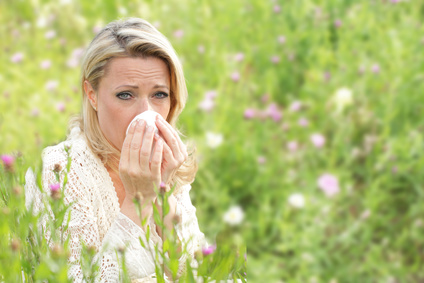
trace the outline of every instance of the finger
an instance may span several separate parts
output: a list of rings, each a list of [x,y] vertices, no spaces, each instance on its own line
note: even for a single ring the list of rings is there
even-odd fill
[[[164,142],[163,145],[163,157],[164,161],[168,164],[176,164],[175,158],[174,157],[172,151],[168,145]]]
[[[140,149],[141,149],[144,133],[146,124],[144,120],[140,120],[135,124],[137,124],[135,130],[131,143],[130,150],[129,163],[130,167],[134,169],[139,168]]]
[[[175,159],[180,159],[182,154],[181,153],[180,144],[178,140],[180,139],[178,135],[175,131],[163,118],[158,115],[157,122],[158,123],[156,123],[166,142],[169,146],[171,149]]]
[[[136,123],[132,123],[130,127],[127,135],[125,139],[122,147],[121,152],[120,165],[119,163],[120,170],[128,167],[130,152],[131,143],[135,130],[137,124]]]
[[[162,116],[158,115],[158,119],[163,122],[163,123],[173,134],[177,140],[180,151],[185,157],[186,159],[187,155],[187,148],[183,141],[182,142],[181,138],[176,129],[173,128]]]
[[[150,166],[151,172],[154,177],[155,180],[159,183],[160,181],[162,160],[163,152],[163,140],[160,139],[156,141],[155,147],[152,158]]]
[[[152,152],[152,148],[154,133],[154,127],[152,126],[146,125],[146,127],[144,137],[142,143],[141,149],[139,155],[140,153],[140,166],[145,170],[150,170],[149,166],[151,153]]]

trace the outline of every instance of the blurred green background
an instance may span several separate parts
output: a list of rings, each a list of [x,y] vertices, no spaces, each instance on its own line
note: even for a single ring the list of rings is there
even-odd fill
[[[80,112],[79,63],[84,50],[99,29],[112,20],[131,16],[144,18],[156,26],[171,42],[182,60],[189,92],[189,100],[179,122],[179,129],[198,147],[199,171],[191,193],[201,228],[211,243],[219,232],[232,223],[231,231],[244,239],[248,250],[248,277],[251,282],[424,282],[424,172],[423,144],[424,76],[424,0],[405,0],[251,1],[202,1],[184,0],[152,1],[0,0],[0,154],[23,155],[25,168],[39,162],[41,149],[66,139],[68,117]]]

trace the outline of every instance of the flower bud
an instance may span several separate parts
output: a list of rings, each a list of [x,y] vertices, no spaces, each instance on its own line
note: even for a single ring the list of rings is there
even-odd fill
[[[199,262],[203,260],[203,254],[201,250],[197,250],[194,255],[194,256],[196,260],[197,261]]]
[[[55,257],[61,257],[59,256],[63,255],[63,251],[64,253],[62,246],[57,243],[56,244],[55,242],[51,248],[52,255]]]
[[[13,189],[13,194],[17,196],[20,196],[22,193],[22,188],[19,186],[15,186]]]
[[[56,173],[60,173],[62,170],[62,166],[59,164],[55,164],[54,167],[53,171]]]
[[[60,184],[58,183],[54,183],[56,184],[50,184],[51,194],[52,199],[57,200],[61,198]]]
[[[10,244],[12,251],[16,252],[19,251],[20,247],[20,240],[15,238],[11,241],[11,246]]]
[[[135,196],[135,199],[138,200],[136,201],[140,203],[142,202],[144,198],[142,193],[141,192],[137,192]]]
[[[97,251],[96,247],[94,246],[88,246],[87,251],[91,254],[95,254]]]
[[[3,209],[2,207],[2,213],[5,215],[9,215],[10,213],[10,209],[8,207],[4,207]]]
[[[173,224],[176,225],[181,222],[181,217],[179,215],[175,214],[174,215],[172,219]]]
[[[119,248],[117,249],[119,253],[123,254],[123,252],[124,254],[126,249],[125,246],[119,246],[121,247],[117,247]]]
[[[160,185],[160,190],[159,190],[161,194],[165,194],[167,191],[167,187],[165,183],[163,182],[161,182]]]

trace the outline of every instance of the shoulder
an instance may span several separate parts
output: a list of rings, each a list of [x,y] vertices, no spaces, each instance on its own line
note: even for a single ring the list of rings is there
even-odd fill
[[[69,166],[69,173],[70,175],[74,174],[83,175],[87,174],[90,169],[92,169],[98,165],[96,158],[89,148],[84,138],[81,134],[78,138],[69,139],[53,146],[46,147],[43,151],[42,155],[43,167],[43,172],[44,174],[51,172],[55,169],[59,168],[60,171],[65,170]]]
[[[191,184],[189,183],[184,184],[179,186],[176,186],[173,192],[174,195],[178,195],[186,193],[187,194],[189,193],[191,189]]]
[[[70,141],[65,141],[56,145],[47,147],[44,149],[42,153],[43,167],[44,170],[53,170],[55,165],[57,164],[63,167],[64,166],[66,165],[70,151],[72,145]]]

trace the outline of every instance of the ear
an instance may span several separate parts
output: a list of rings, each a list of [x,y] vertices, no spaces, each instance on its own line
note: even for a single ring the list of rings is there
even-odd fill
[[[91,104],[95,111],[97,111],[97,96],[95,91],[91,85],[86,79],[84,82],[84,91]]]

